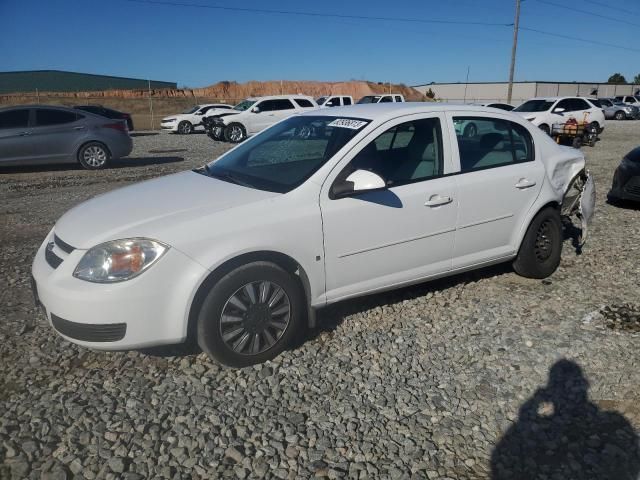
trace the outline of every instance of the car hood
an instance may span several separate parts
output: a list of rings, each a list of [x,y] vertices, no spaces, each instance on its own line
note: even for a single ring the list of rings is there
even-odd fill
[[[549,113],[547,112],[520,112],[512,111],[512,113],[519,115],[527,120],[532,121],[534,121],[544,114]]]
[[[180,114],[176,114],[167,116],[162,119],[163,121],[166,120],[173,119],[180,120],[184,120],[184,119],[188,120],[195,116],[193,115],[195,114],[186,114],[182,113]]]
[[[128,186],[93,198],[68,211],[57,222],[55,228],[56,234],[65,242],[79,249],[87,249],[103,242],[122,238],[143,237],[156,239],[172,245],[172,241],[180,236],[173,232],[179,232],[181,224],[226,210],[280,195],[279,194],[245,187],[219,180],[191,171],[187,171]]]

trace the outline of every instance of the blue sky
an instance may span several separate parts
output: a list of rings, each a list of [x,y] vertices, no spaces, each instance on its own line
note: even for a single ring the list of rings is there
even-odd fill
[[[173,81],[192,87],[204,86],[223,80],[320,80],[331,81],[357,79],[400,82],[412,85],[437,81],[464,81],[469,66],[471,81],[503,81],[507,79],[513,28],[504,26],[454,25],[280,15],[137,3],[126,0],[0,0],[0,71],[43,69],[56,69]],[[640,4],[635,0],[611,0],[568,2],[561,0],[523,0],[520,26],[634,48],[629,50],[589,44],[525,31],[521,31],[515,80],[584,81],[605,81],[611,73],[620,71],[630,80],[640,71]],[[318,2],[283,0],[157,0],[183,3],[360,15],[512,24],[515,0],[398,0],[394,2],[374,0],[325,0]],[[600,18],[562,8],[550,4],[571,6],[618,20]]]

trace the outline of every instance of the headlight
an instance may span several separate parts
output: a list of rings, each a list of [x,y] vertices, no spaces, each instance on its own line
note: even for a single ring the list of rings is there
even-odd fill
[[[170,247],[155,240],[140,238],[133,238],[111,241],[98,245],[88,250],[78,264],[74,271],[73,276],[80,279],[96,283],[113,283],[128,280],[137,276],[154,264]]]
[[[173,122],[177,119],[173,118],[166,118],[161,121],[164,123]]]

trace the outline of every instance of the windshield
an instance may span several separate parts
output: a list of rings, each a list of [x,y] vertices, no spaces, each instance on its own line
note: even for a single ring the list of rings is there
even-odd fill
[[[285,194],[303,183],[370,122],[367,120],[331,116],[309,116],[305,115],[292,117],[271,127],[261,134],[248,140],[221,158],[207,165],[206,170],[209,176],[248,187]]]
[[[539,112],[548,111],[554,103],[554,101],[542,100],[529,100],[523,104],[513,110],[513,111],[518,112]]]
[[[328,97],[322,96],[324,97],[319,97],[316,101],[318,105],[323,105],[326,101]]]
[[[360,104],[377,103],[378,103],[381,97],[382,96],[366,96],[362,98],[356,103]]]
[[[196,112],[199,108],[199,106],[195,106],[191,108],[184,111],[183,114],[191,114]]]
[[[257,102],[254,100],[244,100],[232,108],[235,110],[241,111],[245,111],[252,107],[251,106],[255,104]]]

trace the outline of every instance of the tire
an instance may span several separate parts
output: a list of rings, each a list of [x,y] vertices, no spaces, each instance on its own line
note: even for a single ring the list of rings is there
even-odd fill
[[[572,141],[572,147],[578,149],[582,146],[582,137],[574,137]]]
[[[463,131],[463,136],[466,138],[474,138],[477,134],[477,128],[475,124],[473,123],[468,123],[470,124],[466,125]]]
[[[517,256],[513,263],[514,270],[523,277],[541,279],[550,276],[557,268],[560,262],[563,242],[563,232],[560,214],[558,210],[551,207],[547,207],[539,212],[534,218],[529,226],[522,242]]]
[[[178,126],[177,130],[179,134],[185,134],[183,135],[191,134],[193,131],[193,125],[188,121],[181,121],[178,125]]]
[[[96,170],[105,168],[109,162],[111,156],[109,150],[103,143],[97,142],[90,142],[81,146],[77,155],[78,161],[83,168],[89,170]]]
[[[245,367],[272,359],[292,344],[297,335],[301,333],[305,318],[304,295],[301,286],[293,276],[274,263],[260,261],[245,265],[227,274],[216,283],[204,299],[197,321],[197,338],[199,346],[212,358],[225,365],[232,367]]]
[[[233,123],[229,125],[224,129],[224,137],[226,141],[233,143],[239,143],[246,139],[247,135],[244,126],[238,123]]]
[[[589,124],[587,128],[590,128],[595,134],[599,134],[601,132],[601,128],[599,124],[599,123],[594,121]]]
[[[624,111],[617,111],[614,116],[615,120],[624,120],[626,119],[626,115]]]
[[[219,141],[223,141],[224,139],[224,128],[220,126],[215,126],[211,128],[210,132],[210,137],[214,140]]]
[[[548,135],[550,135],[550,128],[549,126],[545,124],[541,124],[539,127],[540,131],[541,130]]]

